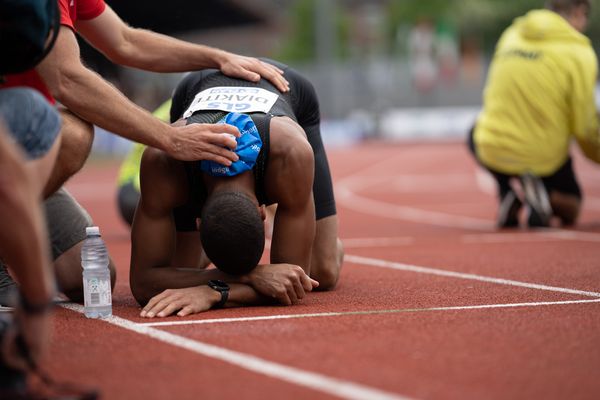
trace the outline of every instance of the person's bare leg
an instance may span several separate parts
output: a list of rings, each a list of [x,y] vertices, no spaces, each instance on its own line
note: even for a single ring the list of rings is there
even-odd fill
[[[55,164],[47,184],[44,190],[44,197],[47,197],[58,189],[72,176],[82,168],[91,150],[94,137],[93,126],[80,118],[65,108],[61,108],[60,111],[63,123],[61,130],[61,142]]]
[[[316,224],[316,233],[312,251],[310,277],[320,282],[317,290],[330,290],[334,289],[338,281],[344,255],[343,245],[341,241],[338,237],[338,217],[335,215],[318,220]]]
[[[550,194],[550,201],[554,215],[560,218],[562,226],[574,226],[580,214],[581,206],[581,199],[578,197],[573,195],[552,191]]]

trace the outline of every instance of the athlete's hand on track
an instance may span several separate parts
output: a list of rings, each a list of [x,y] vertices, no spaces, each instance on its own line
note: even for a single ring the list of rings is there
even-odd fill
[[[195,287],[176,289],[168,289],[150,299],[150,300],[140,313],[141,317],[149,318],[160,317],[166,317],[176,312],[178,316],[184,316],[209,310],[213,306],[220,301],[221,297],[220,293],[205,285]]]
[[[269,297],[274,298],[284,305],[290,305],[296,303],[305,296],[305,293],[311,291],[320,284],[308,276],[300,266],[289,264],[268,264],[266,265],[260,265],[247,275],[249,284],[257,291],[263,295]]]
[[[184,161],[210,160],[228,166],[239,159],[237,155],[233,150],[237,147],[237,143],[230,135],[239,137],[241,132],[235,127],[228,124],[191,124],[183,126],[172,126],[170,136],[171,139],[169,148],[165,149],[170,156],[176,159]]]
[[[238,78],[254,82],[259,81],[261,77],[266,79],[272,83],[279,91],[284,92],[289,91],[289,83],[283,76],[282,70],[270,64],[261,61],[255,58],[242,56],[226,52],[223,52],[219,63],[221,72],[226,75],[231,77]]]

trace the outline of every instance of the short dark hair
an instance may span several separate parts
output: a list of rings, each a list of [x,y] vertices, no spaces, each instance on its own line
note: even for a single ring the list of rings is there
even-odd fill
[[[248,273],[256,267],[263,253],[265,242],[264,224],[256,205],[250,198],[240,192],[230,191],[222,191],[208,197],[202,210],[200,228],[201,241],[207,256],[217,268],[228,274],[237,275]]]
[[[585,4],[589,12],[591,9],[591,4],[590,0],[546,0],[546,8],[547,8],[560,14],[566,14],[570,13],[573,9]]]

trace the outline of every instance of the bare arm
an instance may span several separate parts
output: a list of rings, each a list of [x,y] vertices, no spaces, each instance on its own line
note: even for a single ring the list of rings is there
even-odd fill
[[[303,296],[305,288],[310,291],[318,283],[310,280],[300,267],[288,264],[268,265],[260,265],[248,275],[235,277],[227,275],[216,269],[202,270],[196,268],[196,261],[190,261],[190,265],[174,265],[174,260],[181,259],[177,253],[176,230],[171,210],[187,200],[185,173],[180,163],[171,159],[158,150],[149,148],[143,154],[141,170],[141,198],[137,208],[132,227],[132,250],[130,274],[130,281],[133,294],[140,304],[145,304],[153,297],[166,290],[181,289],[204,285],[211,279],[219,279],[231,283],[243,283],[251,286],[268,298],[274,298],[284,304],[291,304]],[[244,288],[238,301],[240,305],[245,302],[255,304],[257,297]]]
[[[140,314],[141,317],[151,318],[156,317],[165,317],[177,312],[177,316],[184,316],[209,310],[213,307],[220,301],[221,294],[206,285],[204,285],[182,289],[167,290],[152,298],[143,309]],[[230,284],[230,290],[228,300],[224,307],[232,307],[265,304],[270,300],[261,295],[251,287],[243,284]]]
[[[229,125],[219,125],[197,124],[175,127],[164,123],[130,101],[121,93],[98,75],[82,65],[79,56],[79,48],[74,34],[69,28],[62,26],[56,44],[51,52],[36,69],[42,77],[53,95],[68,108],[85,120],[134,141],[164,150],[175,158],[188,160],[209,159],[227,165],[236,160],[237,155],[223,147],[235,148],[236,144],[233,139],[219,133],[229,133],[239,136],[237,129]]]
[[[272,131],[277,135],[272,135],[270,159],[267,171],[268,192],[269,198],[276,200],[278,204],[274,222],[271,250],[271,263],[286,263],[298,265],[310,276],[310,262],[313,242],[315,235],[315,215],[312,188],[314,173],[314,158],[311,147],[305,138],[302,129],[296,124],[286,119],[274,118],[271,123]]]
[[[0,253],[4,261],[8,263],[18,279],[23,294],[31,304],[44,304],[51,301],[54,291],[54,282],[50,262],[46,231],[40,203],[40,199],[36,184],[25,165],[25,160],[20,151],[9,139],[4,127],[0,125],[0,184],[0,220],[4,226],[0,231]]]
[[[145,304],[154,296],[167,289],[187,288],[205,284],[211,279],[227,279],[222,272],[213,269],[207,270],[186,267],[195,267],[195,265],[173,265],[176,248],[176,229],[172,214],[173,208],[186,201],[187,193],[184,170],[180,163],[169,158],[163,152],[148,148],[143,155],[141,167],[141,197],[133,221],[131,234],[132,246],[130,276],[130,282],[133,294],[140,304]]]
[[[35,306],[43,306],[51,302],[55,291],[46,232],[40,203],[39,190],[25,166],[25,159],[18,148],[10,141],[2,124],[0,124],[0,195],[0,255],[9,264],[19,283],[22,294],[28,303]],[[25,342],[29,345],[31,355],[36,362],[44,354],[48,343],[49,325],[49,313],[33,314],[19,311],[18,316]],[[12,337],[6,336],[4,344],[5,358],[12,367],[25,369],[27,364],[18,353],[14,333]]]
[[[177,72],[192,71],[207,68],[218,68],[226,75],[251,81],[257,81],[262,77],[268,80],[283,92],[289,90],[289,84],[283,77],[281,70],[258,59],[236,55],[222,50],[183,41],[147,30],[133,28],[125,24],[111,8],[107,6],[104,12],[99,16],[91,20],[77,21],[76,26],[78,30],[92,45],[100,50],[111,60],[120,64],[145,70],[157,72]]]

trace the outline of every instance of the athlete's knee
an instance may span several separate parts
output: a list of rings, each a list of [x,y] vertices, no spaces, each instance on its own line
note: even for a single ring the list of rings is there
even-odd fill
[[[71,176],[78,172],[83,166],[91,150],[94,137],[94,133],[93,126],[89,123],[81,119],[67,110],[62,110],[61,113],[63,117],[62,142],[59,156],[62,168],[67,175]]]

